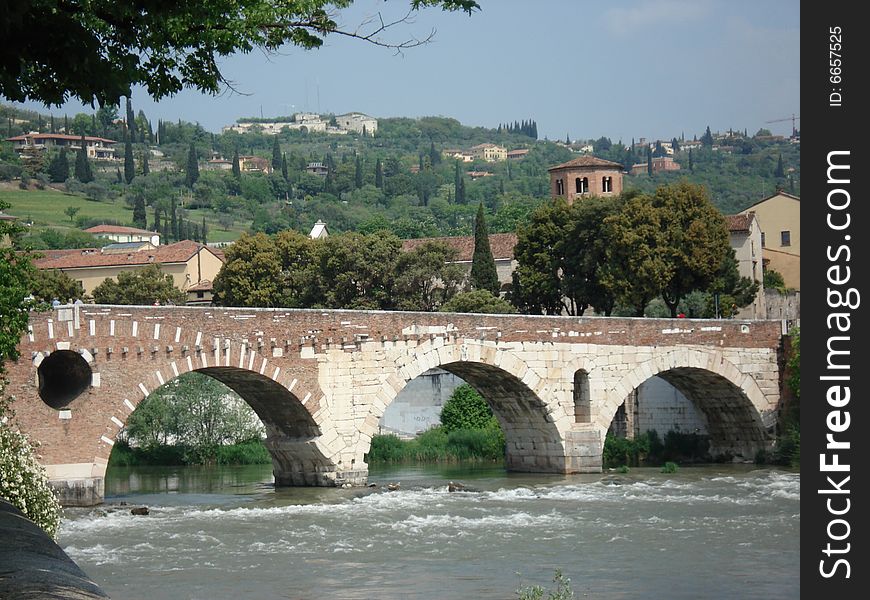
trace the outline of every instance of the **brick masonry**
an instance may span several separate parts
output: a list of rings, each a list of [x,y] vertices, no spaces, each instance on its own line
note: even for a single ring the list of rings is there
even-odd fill
[[[280,485],[359,485],[367,480],[365,457],[384,411],[406,384],[432,367],[439,367],[466,380],[488,398],[506,433],[508,469],[523,471],[568,473],[600,471],[603,436],[623,400],[644,381],[656,374],[675,386],[705,412],[716,453],[752,458],[756,450],[769,445],[780,397],[781,326],[777,321],[728,321],[350,311],[99,306],[87,305],[31,315],[31,327],[20,343],[21,358],[9,368],[10,388],[21,427],[40,443],[41,460],[60,489],[89,487],[95,503],[102,497],[102,480],[115,437],[139,402],[158,387],[187,371],[200,370],[224,382],[250,403],[266,426],[276,482]],[[87,362],[92,379],[80,395],[58,410],[40,398],[40,364],[54,353],[64,351],[65,360]],[[586,393],[575,403],[574,385],[576,373],[583,372]],[[43,384],[47,390],[59,371],[42,368]]]

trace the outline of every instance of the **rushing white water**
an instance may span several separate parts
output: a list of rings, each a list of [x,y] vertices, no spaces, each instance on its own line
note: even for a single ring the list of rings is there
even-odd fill
[[[159,473],[150,480],[140,473],[119,473],[126,487],[134,476],[141,491],[107,498],[107,505],[96,510],[69,510],[59,541],[71,557],[116,600],[144,599],[315,598],[448,598],[515,599],[518,586],[549,585],[557,568],[570,578],[578,598],[796,598],[799,594],[799,474],[791,472],[731,466],[682,469],[676,475],[636,468],[626,475],[568,476],[509,475],[497,469],[472,471],[428,469],[401,469],[372,474],[375,482],[402,481],[399,490],[271,489],[267,470],[223,471],[216,480],[200,472],[193,485],[184,484],[184,474]],[[149,516],[133,516],[120,502],[149,505]],[[448,480],[461,480],[467,490],[450,493]]]

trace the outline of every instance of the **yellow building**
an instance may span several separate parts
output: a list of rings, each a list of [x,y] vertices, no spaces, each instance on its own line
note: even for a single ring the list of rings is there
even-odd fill
[[[121,272],[133,271],[154,263],[159,264],[163,273],[171,275],[175,286],[184,292],[192,288],[197,289],[204,288],[204,282],[212,282],[223,264],[222,257],[203,244],[187,240],[164,246],[154,248],[148,244],[141,245],[139,249],[131,248],[129,252],[104,251],[96,248],[42,251],[44,257],[33,262],[41,270],[59,270],[81,283],[86,295],[91,295],[94,289],[107,278],[116,278]],[[64,301],[69,299],[58,299]]]
[[[483,143],[470,148],[469,151],[474,158],[478,159],[482,159],[488,162],[498,162],[507,160],[507,149],[503,147],[490,143]]]
[[[761,242],[764,262],[767,267],[782,274],[786,287],[800,290],[800,197],[779,191],[744,210],[740,214],[754,213],[762,232]]]

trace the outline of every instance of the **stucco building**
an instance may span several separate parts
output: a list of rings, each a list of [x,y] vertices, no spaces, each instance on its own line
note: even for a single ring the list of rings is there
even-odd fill
[[[160,234],[157,232],[145,230],[133,227],[102,224],[83,230],[97,237],[107,238],[119,243],[148,242],[154,246],[160,246]]]
[[[741,309],[736,318],[762,319],[767,318],[763,283],[761,232],[761,228],[754,212],[726,216],[729,232],[730,245],[735,251],[735,257],[738,263],[738,269],[739,275],[759,283],[759,289],[753,303]]]
[[[551,194],[553,198],[562,197],[571,205],[578,198],[585,196],[604,196],[619,195],[623,189],[623,168],[621,164],[591,156],[583,156],[549,168]]]
[[[73,135],[31,132],[26,134],[8,138],[5,141],[13,143],[13,149],[20,154],[29,149],[44,150],[66,148],[71,151],[77,151],[81,149],[82,137]],[[116,141],[99,137],[85,136],[84,140],[87,156],[92,159],[105,160],[116,160],[115,147]]]
[[[156,248],[147,243],[140,244],[137,249],[121,252],[111,249],[107,252],[97,248],[42,251],[43,257],[33,262],[39,270],[59,270],[81,283],[86,295],[91,295],[94,289],[107,278],[116,278],[121,272],[134,271],[150,264],[159,264],[163,273],[171,275],[175,286],[186,293],[192,287],[205,281],[213,281],[224,261],[206,245],[186,240]]]
[[[765,266],[782,274],[786,287],[800,290],[800,197],[779,191],[763,199],[744,210],[740,214],[754,213],[760,225],[762,252]]]

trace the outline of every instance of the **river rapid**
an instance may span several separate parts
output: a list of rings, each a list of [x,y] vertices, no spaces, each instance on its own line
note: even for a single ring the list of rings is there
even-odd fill
[[[628,473],[563,476],[506,473],[502,468],[441,466],[372,468],[369,480],[376,488],[273,488],[269,464],[257,467],[109,469],[105,505],[91,509],[66,509],[58,543],[114,600],[333,599],[512,599],[520,587],[540,585],[550,589],[557,568],[570,579],[576,598],[623,599],[791,599],[799,597],[800,476],[797,472],[744,465],[685,467],[670,475],[642,467]],[[132,506],[149,506],[149,516],[132,516]],[[449,492],[449,481],[463,484],[465,490]]]

